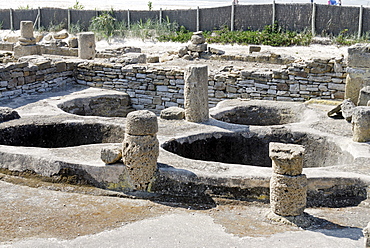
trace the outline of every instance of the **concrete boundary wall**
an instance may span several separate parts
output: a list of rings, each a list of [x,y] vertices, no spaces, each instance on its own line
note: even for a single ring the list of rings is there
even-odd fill
[[[184,26],[191,31],[219,29],[226,26],[233,30],[261,30],[267,25],[271,25],[276,21],[282,26],[288,30],[295,31],[313,30],[316,34],[332,34],[337,35],[342,31],[347,29],[348,33],[355,34],[360,30],[362,35],[370,30],[370,13],[369,8],[362,7],[334,6],[319,4],[300,4],[296,3],[282,4],[277,4],[273,2],[272,4],[249,5],[239,5],[199,9],[199,8],[183,10],[155,10],[151,11],[127,10],[117,10],[113,12],[116,19],[128,23],[135,23],[141,20],[145,21],[148,19],[166,19]],[[3,29],[19,29],[19,24],[21,20],[30,20],[36,22],[36,27],[46,27],[57,24],[64,23],[66,29],[72,24],[78,23],[85,29],[89,26],[91,18],[102,13],[104,11],[92,10],[80,10],[48,8],[26,10],[22,9],[0,9],[0,20]],[[360,19],[360,12],[362,12],[362,18]]]
[[[25,63],[10,64],[0,69],[0,100],[13,98],[28,94],[34,94],[54,89],[68,83],[76,83],[89,86],[126,92],[130,95],[134,109],[148,109],[158,113],[162,109],[173,106],[183,107],[184,101],[184,71],[176,68],[159,68],[140,65],[128,65],[91,62],[65,62],[61,61],[54,63],[47,61],[32,65]],[[222,100],[239,98],[287,101],[303,101],[311,99],[334,99],[343,100],[345,87],[345,67],[342,58],[327,60],[318,59],[296,63],[292,63],[279,70],[259,71],[252,70],[232,69],[209,75],[208,86],[209,106],[212,107]]]

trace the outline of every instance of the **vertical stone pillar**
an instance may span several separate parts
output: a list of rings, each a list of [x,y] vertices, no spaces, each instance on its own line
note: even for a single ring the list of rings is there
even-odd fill
[[[370,221],[367,226],[368,227],[365,227],[363,231],[365,242],[365,246],[366,248],[370,248]]]
[[[31,21],[21,21],[20,24],[21,37],[18,39],[18,43],[14,46],[14,56],[15,58],[19,58],[23,56],[38,54],[40,54],[40,50],[39,46],[36,45],[36,39],[34,38],[33,31],[33,22]]]
[[[303,158],[304,148],[300,145],[277,143],[270,143],[269,150],[269,155],[272,160],[273,173],[270,182],[270,203],[272,212],[281,216],[297,216],[302,215],[306,206],[307,188],[307,179],[305,175],[301,174],[303,169]]]
[[[185,114],[185,118],[187,121],[194,122],[198,123],[208,121],[209,117],[208,96],[208,69],[207,65],[191,65],[186,67],[184,74],[185,83],[184,96]]]
[[[122,160],[126,167],[129,180],[134,189],[139,190],[147,190],[149,185],[152,181],[157,168],[157,160],[159,153],[159,143],[157,139],[158,124],[156,115],[154,113],[147,110],[133,111],[127,115],[125,135],[122,148]]]
[[[358,142],[366,142],[370,141],[370,107],[366,106],[360,106],[355,108],[352,117],[352,125],[353,137],[353,141]]]
[[[345,92],[345,99],[349,99],[358,106],[364,103],[359,103],[359,98],[360,90],[365,87],[370,85],[370,45],[366,44],[357,44],[348,48],[348,62],[346,83]]]
[[[78,46],[78,50],[79,58],[84,59],[94,59],[95,57],[95,47],[96,49],[95,40],[95,34],[92,32],[81,32],[83,33],[78,33],[78,42],[79,42]]]

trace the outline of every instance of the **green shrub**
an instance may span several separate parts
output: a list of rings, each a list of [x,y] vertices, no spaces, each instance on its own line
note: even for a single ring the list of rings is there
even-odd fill
[[[112,16],[113,11],[109,11],[111,12],[105,12],[102,14],[96,17],[92,18],[91,23],[89,29],[97,34],[98,38],[104,38],[108,39],[112,37],[114,33],[116,26],[117,19]]]

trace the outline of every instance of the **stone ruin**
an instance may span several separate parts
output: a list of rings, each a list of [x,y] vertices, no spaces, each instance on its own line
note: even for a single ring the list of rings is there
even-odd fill
[[[201,30],[197,32],[194,32],[192,36],[190,41],[191,43],[190,44],[186,46],[181,48],[178,53],[178,57],[188,60],[199,58],[206,55],[208,53],[207,52],[211,54],[221,55],[225,53],[224,51],[217,49],[209,47],[208,46]]]
[[[130,190],[151,191],[153,184],[156,192],[168,192],[172,190],[178,194],[193,194],[202,195],[205,191],[203,183],[207,186],[207,192],[211,191],[218,192],[241,186],[245,187],[247,180],[256,180],[252,184],[261,186],[264,190],[269,189],[269,197],[272,213],[289,221],[303,216],[306,205],[319,200],[321,204],[326,204],[331,200],[322,199],[326,193],[341,195],[349,192],[363,183],[355,182],[341,178],[337,180],[326,177],[327,170],[319,171],[324,175],[319,179],[324,181],[328,187],[324,189],[309,188],[308,183],[312,175],[319,172],[307,170],[308,177],[302,173],[305,161],[313,167],[315,163],[322,163],[326,166],[331,166],[339,161],[359,166],[365,161],[369,161],[367,157],[355,157],[352,148],[344,148],[334,142],[332,134],[318,137],[316,132],[305,129],[312,128],[313,122],[308,123],[302,131],[299,125],[303,125],[300,121],[310,119],[306,116],[292,117],[292,123],[278,122],[276,128],[274,123],[267,124],[268,128],[254,127],[249,123],[226,123],[233,118],[240,122],[245,117],[247,110],[252,111],[257,108],[251,105],[241,109],[241,100],[235,101],[224,110],[230,115],[219,121],[209,117],[209,78],[207,65],[192,65],[185,68],[184,76],[184,108],[172,107],[162,110],[160,122],[163,126],[169,126],[164,133],[160,133],[161,140],[174,136],[170,141],[164,143],[161,151],[158,136],[158,120],[155,114],[147,110],[134,111],[127,114],[125,128],[122,132],[122,123],[118,124],[112,119],[110,124],[121,127],[98,132],[95,125],[91,128],[96,134],[116,143],[105,146],[99,146],[101,159],[106,165],[92,169],[88,169],[96,184],[103,187],[123,190],[114,185],[125,184]],[[368,56],[368,50],[356,47],[350,52],[349,63],[351,67],[347,78],[346,99],[339,108],[347,121],[351,121],[353,126],[353,141],[358,142],[368,142],[370,138],[370,113],[368,104],[369,88],[367,76],[367,68],[361,67]],[[80,59],[92,60],[96,57],[93,33],[80,33],[78,50]],[[37,47],[31,31],[32,22],[22,23],[22,36],[17,45],[21,55]],[[243,158],[250,156],[255,158],[246,158],[245,168],[234,169],[232,164],[244,164],[237,160],[235,154],[225,158],[225,152],[216,150],[208,162],[201,156],[213,149],[225,148],[230,150],[230,146],[235,150],[244,148],[257,150],[243,150]],[[192,38],[192,43],[187,47],[184,56],[199,57],[208,50],[201,32],[196,32]],[[254,154],[259,153],[266,157],[266,147],[272,162],[272,175],[255,176],[250,177],[252,162],[261,167],[270,167],[268,158],[263,160]],[[19,119],[19,114],[7,108],[0,108],[0,122]],[[66,129],[79,125],[84,128],[81,119],[59,118]],[[5,135],[0,135],[6,144],[10,144],[15,139],[5,140],[11,129],[6,129]],[[256,198],[261,199],[267,191],[252,189],[258,192]],[[188,124],[191,128],[185,130],[188,136],[182,137],[176,132],[182,132]],[[358,197],[355,201],[363,200],[362,192],[351,192]],[[283,109],[278,116],[289,116],[289,109]],[[183,158],[174,157],[170,150],[180,152]],[[253,119],[259,118],[264,111],[260,108]],[[48,123],[44,129],[55,127],[56,123]],[[108,173],[112,170],[120,171],[113,176]],[[301,106],[292,112],[299,112],[305,107]],[[5,163],[11,160],[3,154]],[[323,195],[313,195],[322,189]],[[363,232],[368,239],[368,228]],[[266,168],[262,168],[263,173],[271,171]],[[32,161],[25,166],[35,166]],[[209,148],[201,150],[209,142]],[[192,159],[198,159],[196,167]],[[258,48],[254,49],[250,52],[259,52]],[[111,176],[115,179],[107,184]],[[303,115],[311,111],[302,111]],[[269,217],[275,221],[276,216]],[[187,156],[195,156],[186,160]],[[312,145],[317,140],[321,141]],[[225,177],[222,172],[227,172]],[[195,149],[191,150],[193,144]]]

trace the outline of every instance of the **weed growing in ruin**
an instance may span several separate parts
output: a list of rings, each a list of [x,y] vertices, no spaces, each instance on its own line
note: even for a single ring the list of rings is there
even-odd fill
[[[69,33],[75,34],[85,31],[80,22],[79,23],[79,19],[76,23],[71,23],[69,29]]]
[[[81,10],[84,9],[84,6],[81,4],[80,3],[78,0],[76,0],[75,4],[69,9]]]
[[[27,10],[31,9],[29,5],[25,5],[27,6],[19,6],[18,9],[21,10]]]

